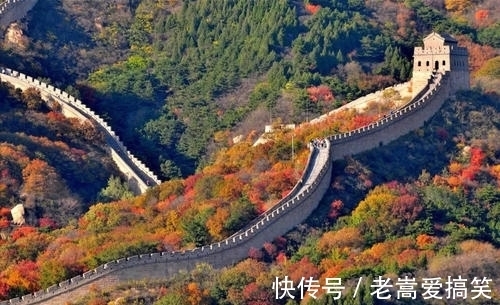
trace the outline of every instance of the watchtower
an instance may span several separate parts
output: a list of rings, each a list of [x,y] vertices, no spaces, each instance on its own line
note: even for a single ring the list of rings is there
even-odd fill
[[[412,80],[412,84],[414,95],[418,94],[426,85],[433,74],[439,72],[443,73],[445,72],[449,74],[451,87],[450,94],[460,89],[470,89],[470,82],[468,60],[468,53],[466,48],[458,46],[458,42],[451,35],[443,35],[433,32],[423,39],[424,47],[414,47],[414,59]]]

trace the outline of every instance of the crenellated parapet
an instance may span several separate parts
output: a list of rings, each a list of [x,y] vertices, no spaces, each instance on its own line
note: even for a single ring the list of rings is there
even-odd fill
[[[221,267],[233,264],[245,258],[251,248],[260,248],[264,243],[284,234],[297,225],[303,222],[316,208],[330,184],[332,167],[331,163],[346,156],[359,153],[387,143],[421,126],[434,115],[448,97],[450,84],[448,74],[438,74],[414,100],[404,107],[373,123],[350,132],[329,136],[325,148],[310,147],[311,152],[307,164],[300,181],[289,194],[275,206],[258,217],[244,228],[225,240],[190,250],[143,254],[111,261],[85,273],[19,299],[0,302],[0,305],[11,304],[63,304],[74,296],[87,292],[91,285],[113,283],[130,280],[164,278],[181,270],[190,270],[200,263],[208,263],[215,267]]]
[[[69,295],[81,289],[87,289],[96,282],[114,278],[119,280],[134,279],[129,275],[134,274],[139,278],[163,278],[181,270],[188,270],[200,263],[208,263],[216,267],[221,267],[235,263],[247,257],[250,249],[259,248],[265,243],[288,232],[290,228],[304,221],[316,208],[329,186],[332,169],[330,151],[330,144],[326,140],[324,148],[310,147],[310,155],[299,184],[273,208],[267,211],[258,217],[248,226],[222,241],[190,250],[143,254],[115,260],[43,290],[18,298],[0,302],[0,305],[11,304],[63,304],[70,299]]]
[[[46,101],[54,101],[58,102],[62,109],[62,113],[68,117],[75,117],[82,120],[87,120],[91,122],[103,132],[105,136],[105,140],[107,144],[107,148],[118,167],[127,177],[132,188],[138,193],[143,193],[150,187],[161,183],[157,176],[141,161],[130,152],[111,128],[103,119],[79,100],[66,92],[60,89],[22,73],[6,68],[0,68],[0,77],[2,81],[6,81],[19,88],[25,89],[30,87],[34,87],[40,91],[42,98]]]
[[[386,144],[420,127],[433,116],[449,96],[450,92],[450,78],[448,74],[444,74],[438,73],[414,99],[405,106],[392,112],[375,122],[348,132],[334,135],[329,137],[333,147],[332,158],[335,160],[341,159],[347,156],[354,155]]]

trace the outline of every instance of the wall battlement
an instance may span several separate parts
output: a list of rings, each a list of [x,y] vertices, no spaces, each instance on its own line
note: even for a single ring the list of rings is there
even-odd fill
[[[250,248],[260,248],[262,244],[288,232],[291,228],[304,221],[316,208],[329,186],[332,172],[331,162],[349,155],[353,155],[387,143],[423,125],[441,106],[456,87],[447,71],[443,71],[429,82],[429,77],[424,80],[423,90],[406,106],[387,117],[376,122],[350,132],[328,137],[326,149],[310,147],[311,151],[300,185],[296,185],[292,191],[274,207],[261,215],[244,228],[232,236],[220,242],[185,251],[153,253],[138,255],[111,261],[85,273],[42,290],[22,297],[0,302],[0,305],[15,304],[42,304],[61,305],[89,291],[92,284],[105,286],[110,283],[147,278],[163,278],[181,270],[193,268],[197,263],[208,263],[216,267],[228,266],[246,257]],[[9,74],[3,74],[19,86],[33,86],[59,101],[66,109],[68,115],[73,114],[95,122],[106,131],[107,138],[111,151],[116,153],[123,162],[144,171],[146,177],[148,169],[129,152],[107,124],[97,115],[73,97],[58,89],[15,71],[4,69]],[[24,16],[27,11],[23,5],[36,2],[36,0],[8,0],[9,11],[0,11],[0,26],[17,15],[7,15],[10,11],[24,12]],[[137,179],[141,179],[140,174],[136,174]]]
[[[450,46],[444,46],[441,48],[425,49],[422,47],[415,47],[414,50],[414,55],[430,55],[435,54],[439,51],[439,54],[447,54],[464,56],[468,56],[468,54],[467,50],[460,48],[450,48]]]
[[[63,114],[69,117],[74,117],[92,122],[104,133],[109,152],[120,170],[126,175],[132,188],[138,193],[144,193],[150,186],[159,185],[161,182],[155,174],[142,162],[137,158],[128,150],[108,124],[98,115],[79,100],[58,88],[57,88],[19,72],[3,67],[0,71],[0,77],[3,81],[7,81],[17,87],[24,89],[31,87],[37,88],[41,93],[42,97],[45,101],[52,99],[56,101],[61,105]]]
[[[207,263],[217,267],[231,265],[246,257],[250,248],[260,248],[263,243],[284,234],[296,225],[302,222],[314,211],[330,184],[332,167],[331,162],[356,153],[362,152],[387,143],[423,125],[441,106],[448,96],[450,83],[448,75],[439,74],[412,102],[388,116],[368,125],[349,132],[328,137],[327,148],[321,149],[310,147],[311,153],[302,177],[303,183],[297,186],[273,208],[265,212],[236,234],[220,242],[181,252],[172,252],[152,253],[123,258],[109,262],[85,273],[41,291],[12,300],[0,302],[0,305],[13,304],[50,304],[62,304],[76,295],[80,295],[90,289],[90,284],[116,282],[135,279],[150,278],[161,278],[182,270],[192,269],[196,264]]]

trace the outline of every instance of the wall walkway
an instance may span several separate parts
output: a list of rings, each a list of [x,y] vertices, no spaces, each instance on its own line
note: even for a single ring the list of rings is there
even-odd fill
[[[291,192],[274,207],[261,215],[243,229],[223,241],[187,251],[152,253],[123,258],[109,262],[85,273],[45,289],[23,297],[0,302],[0,305],[13,304],[44,304],[59,305],[87,294],[93,285],[104,287],[131,280],[165,278],[181,270],[192,269],[197,263],[208,263],[216,267],[231,265],[245,258],[251,248],[260,248],[264,243],[284,234],[298,224],[302,223],[316,208],[330,184],[333,161],[383,145],[423,125],[438,110],[449,95],[451,86],[448,75],[438,75],[409,104],[376,122],[350,132],[328,137],[325,148],[310,147],[311,151],[306,168],[300,181]],[[39,88],[45,98],[50,97],[61,103],[67,115],[73,115],[96,122],[105,132],[112,153],[117,154],[124,164],[122,166],[129,166],[130,170],[137,170],[136,178],[147,186],[149,177],[154,183],[161,183],[154,176],[148,177],[148,172],[125,148],[119,139],[104,121],[79,101],[58,89],[15,71],[4,69],[0,77],[23,89],[32,86]],[[33,0],[12,0],[4,2],[18,8],[18,13],[27,8],[26,3]],[[2,12],[3,2],[0,6],[0,25],[2,19],[9,20]]]
[[[28,11],[32,9],[39,0],[5,0],[0,2],[0,27],[7,27],[11,23],[17,20],[19,20],[25,17]]]
[[[24,90],[30,87],[34,87],[40,91],[42,98],[46,101],[57,101],[62,108],[62,113],[68,117],[75,117],[82,120],[87,120],[93,123],[104,133],[108,150],[121,172],[125,174],[132,189],[137,193],[144,193],[150,186],[159,185],[161,182],[155,174],[143,163],[139,160],[128,150],[108,124],[99,116],[82,103],[81,101],[61,90],[24,74],[7,68],[0,68],[0,79],[10,83],[14,86]]]
[[[332,159],[336,160],[344,158],[345,156],[354,155],[373,148],[384,145],[424,125],[439,109],[450,94],[450,79],[448,74],[438,74],[435,78],[430,80],[428,85],[407,105],[395,111],[381,119],[375,122],[352,131],[328,137],[332,144]]]
[[[250,248],[260,248],[264,243],[284,234],[298,224],[302,223],[316,208],[330,184],[332,167],[331,162],[387,143],[423,125],[441,106],[448,95],[450,85],[448,75],[438,75],[415,100],[388,116],[376,122],[347,133],[331,136],[327,139],[325,148],[310,147],[311,151],[308,162],[300,181],[292,191],[273,208],[265,212],[240,231],[223,241],[187,251],[177,252],[150,253],[121,259],[107,263],[83,274],[38,292],[8,301],[0,302],[0,305],[11,304],[41,304],[62,305],[69,300],[87,294],[93,284],[104,287],[125,281],[146,279],[159,279],[167,277],[181,270],[190,270],[200,263],[207,263],[217,268],[233,264],[247,257]]]

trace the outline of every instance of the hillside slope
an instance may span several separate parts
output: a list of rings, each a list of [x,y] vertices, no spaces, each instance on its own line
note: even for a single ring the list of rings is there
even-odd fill
[[[102,137],[91,124],[65,118],[59,113],[48,108],[41,99],[38,91],[31,89],[22,92],[5,83],[1,83],[0,141],[2,146],[2,208],[9,208],[18,203],[24,203],[31,216],[32,224],[36,224],[39,217],[48,217],[60,225],[64,225],[71,219],[79,216],[97,199],[99,191],[105,186],[109,175],[117,173],[113,163],[102,148]]]
[[[351,1],[279,1],[271,4],[264,1],[253,2],[250,6],[246,1],[102,1],[96,6],[88,2],[47,0],[40,2],[21,27],[27,40],[26,48],[5,45],[4,60],[7,65],[30,75],[49,77],[60,87],[79,93],[90,107],[109,117],[113,127],[136,154],[144,156],[150,166],[165,178],[185,176],[194,172],[197,167],[210,161],[210,154],[221,145],[213,142],[222,135],[228,143],[233,136],[250,132],[272,121],[299,122],[374,90],[407,79],[410,74],[412,48],[431,30],[464,36],[460,40],[470,45],[474,70],[478,69],[484,60],[493,57],[499,17],[491,0],[477,2],[467,1],[460,8],[447,2],[414,0],[401,3],[389,0],[377,2]]]

